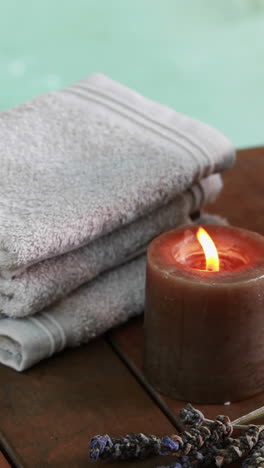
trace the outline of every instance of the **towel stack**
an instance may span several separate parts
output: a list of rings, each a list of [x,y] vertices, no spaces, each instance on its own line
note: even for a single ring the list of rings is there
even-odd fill
[[[77,346],[142,312],[144,303],[145,250],[149,242],[162,232],[180,225],[191,223],[192,214],[197,212],[204,204],[214,200],[222,186],[220,172],[232,165],[234,161],[233,145],[220,133],[206,125],[144,98],[135,92],[99,74],[95,74],[62,91],[46,94],[0,115],[0,161],[1,165],[0,210],[0,362],[21,371],[68,346]]]

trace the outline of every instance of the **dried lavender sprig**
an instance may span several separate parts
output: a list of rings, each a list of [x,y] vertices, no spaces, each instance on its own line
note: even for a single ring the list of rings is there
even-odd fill
[[[92,438],[90,445],[90,457],[95,460],[101,459],[102,460],[111,458],[128,459],[133,459],[144,458],[157,455],[165,455],[176,454],[180,448],[181,444],[176,435],[171,437],[167,436],[160,438],[153,435],[147,435],[141,433],[134,435],[128,435],[119,439],[112,439],[107,435],[101,436],[99,435]]]
[[[159,468],[191,468],[196,467],[201,464],[202,464],[204,460],[204,456],[201,451],[192,451],[191,454],[183,456],[177,457],[177,462],[176,462],[171,465],[158,467]]]
[[[228,443],[227,447],[216,451],[214,459],[215,463],[217,467],[221,467],[225,464],[229,464],[239,459],[248,454],[257,443],[259,437],[260,431],[258,427],[254,425],[250,425],[248,429],[237,439],[230,439],[226,441]]]
[[[249,422],[260,418],[264,416],[264,406],[261,407],[247,414],[242,416],[233,421],[232,422],[233,425],[241,424]]]
[[[264,430],[262,430],[259,435],[259,438],[257,443],[242,464],[243,468],[263,468],[264,466]]]
[[[213,424],[209,428],[204,426],[197,428],[194,427],[187,431],[183,432],[179,435],[166,436],[161,438],[154,436],[148,436],[143,434],[129,435],[119,439],[112,439],[107,435],[101,436],[99,435],[92,438],[90,446],[90,457],[95,460],[111,458],[132,459],[143,458],[155,455],[170,455],[180,456],[188,455],[192,450],[196,451],[208,441],[212,443],[216,443],[220,440],[231,435],[233,429],[229,418],[225,416],[218,416]]]
[[[98,435],[92,438],[90,445],[90,456],[93,460],[114,458],[125,459],[132,459],[145,458],[147,457],[161,454],[162,450],[161,445],[161,439],[155,436],[148,436],[140,433],[135,435],[126,435],[125,437],[118,439],[111,438],[107,435],[102,436]],[[171,443],[167,450],[178,449],[178,443],[174,443],[173,448]],[[164,439],[163,450],[165,450],[166,443]]]
[[[192,451],[189,455],[177,457],[177,464],[181,466],[176,468],[198,468],[201,464],[204,468],[214,463],[214,458],[217,452],[217,450],[222,448],[223,442],[223,441],[215,445],[205,445],[198,451]],[[176,463],[166,467],[158,467],[161,468],[174,468],[176,467]]]
[[[212,420],[205,418],[202,412],[195,408],[189,403],[188,403],[186,407],[180,410],[180,418],[181,422],[185,425],[192,426],[196,427],[201,425],[203,423],[210,425],[214,423],[214,420]],[[249,425],[242,425],[237,423],[240,421],[249,421],[257,417],[261,417],[264,413],[264,407],[257,410],[242,417],[232,422],[233,428],[236,429],[240,429],[244,430],[248,429]],[[263,409],[263,414],[258,412]]]
[[[178,457],[178,461],[182,464],[183,468],[197,468],[202,465],[204,468],[214,463],[215,456],[217,455],[218,451],[229,446],[234,439],[228,437],[218,441],[218,442],[213,443],[210,439],[206,441],[199,451],[193,450],[188,456]]]
[[[220,441],[231,436],[233,429],[230,419],[226,416],[221,416],[220,414],[210,426],[209,428],[206,426],[192,427],[187,431],[185,431],[178,436],[173,436],[173,440],[176,438],[182,442],[182,445],[176,455],[186,455],[194,451],[199,451],[199,449],[205,445],[212,444],[216,444]]]
[[[239,438],[237,439],[230,438],[224,439],[216,444],[210,444],[209,442],[204,445],[200,451],[192,451],[190,455],[177,458],[177,462],[181,465],[182,468],[197,468],[202,465],[204,468],[215,463],[218,467],[235,461],[244,456],[256,444],[255,447],[245,461],[242,466],[246,468],[264,468],[264,431],[259,435],[263,434],[261,443],[259,446],[260,438],[258,438],[259,429],[255,426],[252,425],[250,429]],[[166,468],[174,468],[173,464]],[[258,444],[255,443],[259,440]],[[255,457],[253,454],[255,451]],[[163,468],[167,467],[159,467]]]
[[[181,409],[180,412],[180,419],[182,423],[188,426],[192,426],[196,427],[200,426],[203,422],[205,418],[202,412],[195,408],[189,403],[186,407]]]
[[[254,445],[258,439],[259,428],[252,425],[240,438],[236,439],[229,437],[212,444],[210,440],[206,441],[202,448],[198,451],[193,449],[188,456],[181,456],[177,457],[177,462],[181,468],[197,468],[202,465],[204,468],[214,463],[219,467],[226,463],[230,463],[245,455]],[[250,458],[249,463],[245,468],[264,468],[264,430],[263,435],[262,445],[259,450],[256,450],[256,458]],[[167,467],[158,467],[161,468],[174,468],[177,464],[173,464]],[[252,464],[257,461],[258,464]]]
[[[254,420],[261,418],[264,416],[264,406],[261,407],[247,414],[240,417],[233,421],[232,420],[232,425],[234,429],[248,430],[249,426],[249,425],[242,423],[247,423]],[[204,423],[210,425],[215,422],[213,421],[215,420],[209,420],[211,419],[204,418]],[[258,426],[261,427],[261,426],[262,425]]]

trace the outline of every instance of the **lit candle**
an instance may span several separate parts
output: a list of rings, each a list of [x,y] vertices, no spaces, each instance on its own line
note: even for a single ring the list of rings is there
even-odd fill
[[[175,398],[202,403],[221,403],[243,399],[264,390],[264,238],[258,234],[237,228],[224,226],[206,226],[206,231],[196,226],[190,226],[167,232],[152,241],[148,249],[146,287],[145,322],[145,351],[144,362],[146,375],[156,389]]]

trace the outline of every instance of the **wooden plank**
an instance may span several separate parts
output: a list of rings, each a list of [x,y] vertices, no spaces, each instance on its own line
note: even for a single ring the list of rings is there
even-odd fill
[[[242,227],[254,230],[264,235],[264,187],[263,183],[264,175],[264,148],[254,148],[256,149],[243,150],[238,152],[237,166],[224,174],[224,191],[212,207],[209,207],[209,211],[220,214],[228,219],[230,223]],[[162,399],[162,403],[169,415],[171,411],[171,418],[176,417],[180,408],[184,406],[186,402],[174,400],[156,392],[144,379],[142,356],[143,356],[143,319],[137,319],[112,332],[111,337],[112,344],[123,357],[126,360],[128,367],[130,364],[151,392],[155,394],[157,403]],[[218,414],[228,414],[232,420],[240,416],[251,411],[264,404],[264,392],[256,396],[245,401],[233,403],[230,405],[196,405],[206,414],[208,418],[213,418]]]
[[[181,408],[187,404],[187,401],[181,401],[172,399],[158,392],[149,384],[144,376],[142,359],[143,341],[143,319],[136,319],[113,333],[111,339],[113,345],[121,355],[133,372],[136,368],[135,374],[144,385],[147,390],[154,396],[155,402],[163,408],[172,422],[174,421],[175,428],[180,429],[181,425],[178,415]],[[229,405],[194,405],[204,413],[207,418],[214,419],[217,415],[222,414],[228,415],[232,421],[233,420],[263,405],[264,401],[264,392],[252,398],[239,402],[233,403]],[[232,464],[232,467],[237,468],[242,464],[238,462]],[[258,420],[258,424],[264,424],[264,418]]]
[[[69,350],[44,362],[21,374],[0,365],[0,406],[2,439],[4,438],[5,448],[17,468],[41,468],[53,466],[57,468],[79,468],[88,466],[91,462],[88,457],[88,444],[92,435],[108,433],[116,437],[131,432],[157,433],[163,435],[173,432],[173,427],[105,341],[101,338],[79,349]],[[153,460],[138,462],[137,467],[153,467]],[[127,462],[118,466],[133,467],[133,463]],[[160,457],[154,461],[159,465],[163,464]],[[116,463],[108,463],[109,468],[116,466]],[[8,444],[9,439],[14,449]]]
[[[114,436],[130,432],[140,432],[164,434],[173,432],[173,427],[114,353],[104,340],[98,340],[80,349],[64,351],[64,353],[38,365],[22,375],[0,365],[0,392],[1,430],[0,441],[12,458],[15,467],[28,468],[55,466],[59,468],[78,468],[89,465],[88,452],[88,443],[91,436],[97,433],[109,433]],[[240,152],[237,167],[225,174],[226,187],[223,195],[211,210],[227,216],[232,223],[259,231],[264,234],[262,177],[264,173],[263,149],[257,149]],[[142,352],[143,344],[142,321],[134,321],[111,334],[113,344],[125,362],[133,368],[133,372],[142,377],[141,384],[145,385],[142,369]],[[263,394],[255,398],[228,406],[216,405],[201,407],[210,418],[219,413],[225,413],[234,418],[263,404]],[[184,404],[154,393],[157,402],[161,401],[173,420],[178,411]],[[137,466],[146,468],[168,463],[168,460],[156,460],[137,462]],[[133,462],[119,464],[119,466],[134,467]],[[114,467],[116,463],[108,463],[107,466]],[[152,389],[145,387],[151,393]]]
[[[208,207],[208,212],[217,213],[227,218],[231,224],[244,228],[258,232],[264,236],[264,186],[263,182],[264,176],[264,147],[262,148],[247,149],[238,151],[236,164],[234,168],[226,172],[223,176],[224,184],[224,188],[220,196],[213,205]]]
[[[11,468],[10,465],[6,459],[1,451],[0,452],[0,468]]]

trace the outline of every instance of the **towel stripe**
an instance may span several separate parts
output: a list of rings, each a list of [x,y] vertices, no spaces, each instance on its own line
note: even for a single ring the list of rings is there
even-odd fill
[[[78,89],[89,92],[93,94],[94,93],[106,100],[111,102],[125,109],[146,120],[146,121],[163,128],[164,129],[183,138],[193,146],[195,146],[206,158],[209,164],[212,164],[210,155],[206,147],[196,140],[184,132],[168,124],[165,124],[155,119],[146,113],[138,109],[131,104],[104,91],[98,89],[90,85],[79,83],[72,87]]]
[[[170,136],[166,135],[151,125],[151,122],[146,122],[150,124],[148,125],[133,116],[128,115],[124,110],[122,113],[122,109],[117,109],[112,106],[107,102],[101,99],[94,96],[89,96],[81,90],[71,88],[71,89],[64,90],[64,93],[73,95],[78,97],[87,99],[89,101],[94,102],[103,106],[115,112],[120,115],[125,117],[138,124],[142,126],[146,129],[152,131],[156,134],[169,141],[177,144],[189,153],[193,158],[195,162],[198,166],[199,174],[199,178],[209,176],[214,170],[211,160],[206,169],[201,167],[201,163],[199,159],[189,146],[187,146],[184,142]]]
[[[49,352],[47,357],[49,357],[53,355],[55,351],[56,347],[56,345],[55,340],[50,331],[41,321],[40,319],[32,316],[29,316],[27,319],[34,323],[38,328],[42,329],[47,336],[48,336],[50,343],[50,352]]]
[[[42,310],[41,315],[43,316],[54,325],[57,329],[60,335],[61,339],[60,346],[55,347],[57,348],[56,351],[60,351],[66,347],[66,336],[64,331],[62,327],[52,315],[46,312],[43,312]]]

